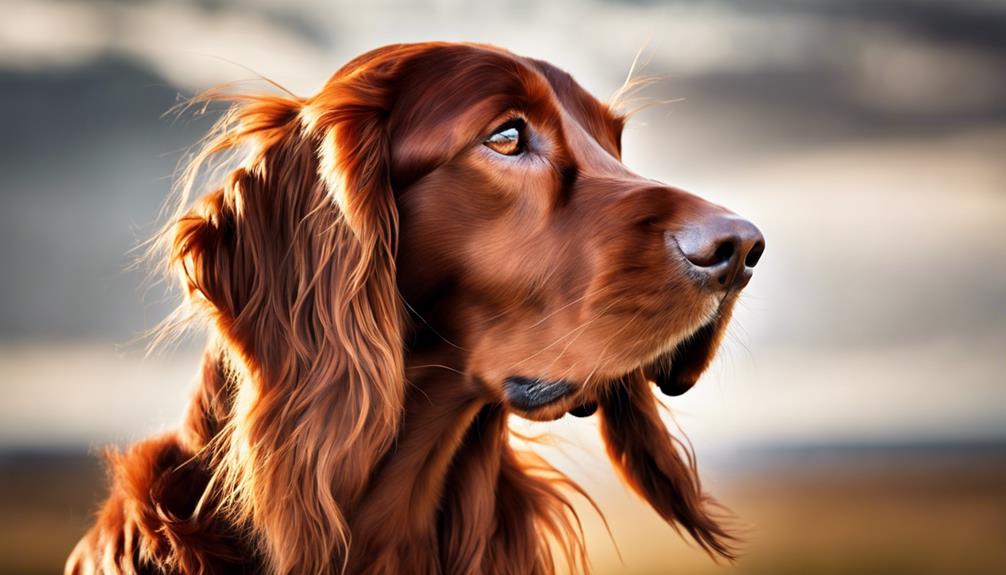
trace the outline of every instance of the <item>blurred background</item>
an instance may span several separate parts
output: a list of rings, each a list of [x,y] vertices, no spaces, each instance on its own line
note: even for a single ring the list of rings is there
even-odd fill
[[[304,96],[313,92],[348,58],[386,43],[437,39],[488,42],[559,65],[602,100],[619,88],[639,51],[637,74],[660,76],[642,95],[665,103],[638,113],[624,134],[625,163],[639,173],[691,190],[750,218],[765,231],[768,247],[717,362],[694,391],[666,402],[695,445],[706,486],[737,513],[748,532],[747,552],[734,566],[717,565],[678,537],[614,478],[591,420],[527,425],[563,438],[543,453],[594,494],[609,520],[610,534],[586,504],[581,508],[596,573],[1005,573],[1006,563],[1006,2],[917,0],[501,1],[477,5],[459,0],[326,2],[319,0],[0,0],[0,449],[0,573],[55,573],[106,491],[95,450],[170,428],[179,421],[198,362],[198,339],[145,358],[143,333],[165,316],[176,300],[157,286],[144,288],[147,269],[130,270],[131,249],[152,233],[180,157],[207,129],[212,118],[165,113],[185,98],[223,81],[244,81],[248,90],[267,90],[257,72]]]

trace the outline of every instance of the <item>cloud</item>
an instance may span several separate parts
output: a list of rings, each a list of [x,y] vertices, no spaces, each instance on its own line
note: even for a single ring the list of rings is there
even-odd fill
[[[4,6],[4,18],[0,19],[0,65],[21,69],[79,65],[98,58],[113,55],[134,59],[146,65],[178,87],[197,92],[222,82],[247,79],[255,75],[242,67],[247,66],[268,77],[280,77],[300,91],[314,89],[334,70],[324,48],[300,31],[265,13],[233,7],[213,10],[190,3],[162,1],[145,3],[97,4],[40,0],[23,0]]]

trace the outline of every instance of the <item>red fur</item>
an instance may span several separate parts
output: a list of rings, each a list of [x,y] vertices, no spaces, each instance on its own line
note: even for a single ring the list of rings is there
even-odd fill
[[[183,185],[181,208],[155,242],[186,295],[178,323],[203,318],[212,336],[188,415],[181,429],[109,455],[111,495],[67,563],[66,573],[550,573],[562,562],[582,571],[589,569],[578,520],[567,496],[581,490],[545,462],[510,446],[507,419],[511,412],[537,419],[556,418],[580,404],[599,403],[608,452],[628,483],[662,515],[714,553],[731,557],[730,536],[710,513],[692,464],[662,427],[643,367],[704,325],[708,345],[678,358],[695,379],[711,359],[734,299],[714,302],[691,282],[652,226],[671,230],[711,207],[697,197],[633,175],[620,163],[622,115],[588,95],[564,71],[490,47],[458,44],[391,45],[352,60],[314,97],[206,95],[235,102],[194,160]],[[508,401],[502,382],[513,375],[565,382],[571,393],[539,410],[521,410]],[[534,156],[505,159],[481,145],[494,126],[516,115],[534,131]],[[187,200],[205,164],[236,154],[240,163],[191,205]]]

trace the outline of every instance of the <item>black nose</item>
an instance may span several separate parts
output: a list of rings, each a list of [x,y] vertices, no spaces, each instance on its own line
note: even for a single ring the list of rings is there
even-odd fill
[[[709,288],[716,290],[744,287],[751,278],[752,270],[757,264],[764,252],[765,244],[763,235],[754,224],[729,212],[712,214],[672,235],[683,255],[704,278],[708,278],[707,284]]]

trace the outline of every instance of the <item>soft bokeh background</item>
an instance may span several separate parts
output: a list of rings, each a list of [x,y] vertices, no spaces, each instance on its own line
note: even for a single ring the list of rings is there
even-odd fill
[[[618,89],[638,51],[643,73],[664,78],[644,92],[651,100],[674,100],[639,113],[624,135],[625,162],[638,172],[692,190],[751,218],[766,232],[768,248],[719,359],[695,390],[667,403],[696,446],[706,483],[749,527],[747,554],[734,566],[717,566],[685,543],[619,484],[602,455],[593,422],[578,420],[531,426],[566,439],[544,453],[595,494],[609,521],[611,535],[586,505],[583,514],[595,570],[601,573],[1006,573],[1006,3],[995,0],[805,0],[467,2],[459,1],[183,0],[115,1],[2,0],[0,12],[0,573],[54,572],[83,528],[105,488],[92,452],[169,428],[179,420],[197,364],[198,341],[145,358],[142,333],[166,315],[174,300],[158,288],[144,290],[145,269],[129,271],[130,249],[151,233],[179,157],[208,128],[208,118],[163,114],[187,96],[224,81],[246,80],[249,89],[265,89],[258,72],[301,94],[311,94],[343,61],[385,43],[434,39],[486,41],[559,64],[602,100]]]

